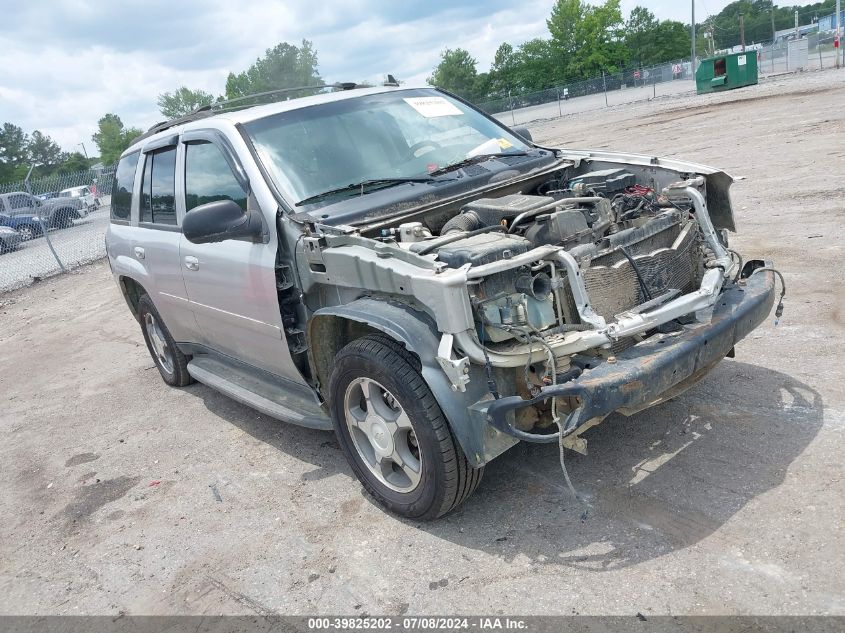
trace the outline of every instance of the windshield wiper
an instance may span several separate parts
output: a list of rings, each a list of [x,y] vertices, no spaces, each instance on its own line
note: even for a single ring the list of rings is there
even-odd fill
[[[523,151],[513,151],[515,152],[497,153],[490,153],[478,154],[460,161],[443,167],[430,172],[433,176],[450,172],[461,168],[467,166],[496,158],[500,158],[520,156],[527,156],[529,152]]]
[[[360,190],[360,195],[367,193],[366,189],[373,190],[374,187],[380,189],[406,183],[423,183],[435,181],[433,177],[427,176],[422,177],[394,177],[371,179],[366,180],[330,190],[308,197],[296,203],[297,207],[308,203],[315,202],[334,195],[345,192]]]

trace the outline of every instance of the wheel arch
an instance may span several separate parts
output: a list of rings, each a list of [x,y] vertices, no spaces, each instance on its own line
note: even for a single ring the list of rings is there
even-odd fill
[[[433,320],[426,314],[401,303],[371,298],[363,298],[344,305],[324,308],[316,312],[309,321],[307,331],[309,347],[309,360],[313,374],[318,379],[322,398],[329,400],[328,385],[333,359],[344,346],[357,339],[375,333],[385,334],[402,345],[419,360],[421,373],[448,422],[466,457],[473,466],[480,466],[516,443],[515,439],[499,432],[489,425],[473,423],[467,408],[488,395],[482,368],[472,367],[471,380],[465,392],[453,392],[449,380],[436,361],[438,347],[441,336]]]
[[[133,278],[126,276],[120,276],[118,279],[118,284],[122,294],[128,305],[135,319],[138,320],[138,305],[141,295],[148,294],[143,286]]]

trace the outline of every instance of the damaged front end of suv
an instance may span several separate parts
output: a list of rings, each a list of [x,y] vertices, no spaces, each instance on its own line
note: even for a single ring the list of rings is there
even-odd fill
[[[681,393],[733,350],[736,343],[763,321],[775,302],[775,271],[767,261],[744,259],[728,247],[728,232],[735,230],[728,174],[704,166],[647,156],[552,149],[533,143],[527,131],[516,132],[457,97],[431,87],[407,88],[392,81],[381,87],[325,86],[309,96],[250,106],[240,98],[155,126],[123,154],[117,170],[107,242],[109,261],[164,382],[183,387],[195,379],[274,418],[311,428],[333,430],[352,470],[372,496],[392,512],[416,519],[437,519],[462,503],[480,483],[484,465],[519,441],[559,443],[562,464],[565,447],[584,452],[582,432],[615,411],[632,414]]]
[[[443,202],[410,212],[395,221],[343,226],[312,223],[298,255],[306,296],[337,305],[315,311],[311,335],[330,336],[322,316],[340,316],[398,338],[421,357],[424,374],[473,465],[482,465],[519,440],[556,443],[583,452],[586,444],[579,434],[614,411],[633,414],[681,393],[733,350],[735,344],[765,319],[775,301],[775,276],[768,261],[744,260],[727,246],[727,232],[735,228],[728,190],[732,179],[723,172],[701,166],[640,156],[556,151],[554,165],[462,201]],[[444,221],[443,208],[459,208]],[[426,325],[407,326],[415,318]]]
[[[317,98],[298,107],[254,111],[239,127],[279,204],[277,285],[283,326],[291,358],[328,413],[355,474],[384,505],[406,516],[439,516],[461,502],[479,482],[482,466],[521,440],[585,451],[582,432],[614,412],[635,413],[681,393],[732,351],[736,343],[764,320],[775,302],[775,272],[768,261],[744,259],[728,246],[728,233],[736,230],[729,192],[733,179],[722,171],[695,164],[649,156],[547,148],[532,142],[527,131],[515,132],[456,97],[432,88],[385,87]]]

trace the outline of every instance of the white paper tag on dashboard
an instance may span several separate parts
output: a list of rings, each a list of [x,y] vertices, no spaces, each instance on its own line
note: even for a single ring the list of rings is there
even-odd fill
[[[463,115],[462,111],[443,97],[414,97],[412,98],[403,98],[407,103],[423,116],[427,118],[432,118],[444,116],[450,116]]]

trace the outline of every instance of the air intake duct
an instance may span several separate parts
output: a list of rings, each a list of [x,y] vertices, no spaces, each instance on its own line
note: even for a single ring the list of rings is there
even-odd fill
[[[443,227],[440,234],[445,235],[450,233],[476,230],[483,227],[501,224],[503,220],[512,219],[524,213],[547,207],[553,207],[555,200],[550,197],[515,194],[496,198],[485,198],[474,201],[464,206],[460,214],[450,219]]]

